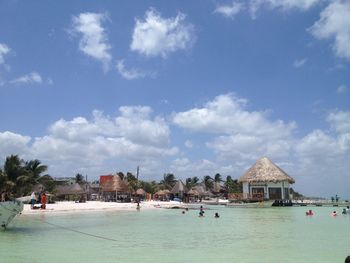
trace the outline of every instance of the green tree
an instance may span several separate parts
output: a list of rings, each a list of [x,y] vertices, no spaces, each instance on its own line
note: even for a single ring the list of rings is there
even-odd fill
[[[47,165],[42,165],[39,160],[23,161],[25,160],[20,159],[18,155],[11,155],[6,158],[3,169],[1,173],[0,188],[13,195],[18,196],[28,195],[33,188],[38,182],[41,176],[47,169]]]
[[[117,172],[117,175],[121,178],[119,179],[124,180],[125,175],[124,174],[123,172]]]
[[[75,175],[75,182],[79,184],[81,184],[85,182],[84,176],[82,174],[78,173]]]
[[[214,182],[213,178],[208,175],[207,175],[205,176],[204,176],[202,181],[204,184],[206,188],[206,189],[211,190],[213,188]]]
[[[190,178],[186,178],[185,184],[188,190],[189,189],[190,189],[196,186],[197,184],[198,186],[199,178],[195,176],[195,177]]]
[[[233,180],[231,176],[227,176],[225,183],[225,186],[228,193],[242,193],[242,184],[237,181],[239,180]]]
[[[158,185],[156,181],[146,182],[148,181],[140,181],[140,187],[146,191],[147,193],[151,193],[152,194],[156,192],[157,190],[158,192]]]
[[[42,176],[38,179],[38,182],[43,185],[44,189],[49,192],[53,192],[56,186],[54,179],[49,175],[47,174]]]
[[[168,173],[163,175],[163,180],[160,181],[160,185],[164,187],[166,189],[171,190],[175,184],[176,182],[176,180],[174,174],[170,173]]]
[[[132,189],[130,190],[136,191],[138,188],[138,181],[135,175],[134,176],[131,172],[127,172],[126,177],[127,182],[128,180],[129,187]]]

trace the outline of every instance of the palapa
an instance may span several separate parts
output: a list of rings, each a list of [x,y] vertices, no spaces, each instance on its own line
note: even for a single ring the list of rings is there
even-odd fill
[[[196,190],[192,188],[188,193],[188,195],[195,196],[199,196],[199,192]]]
[[[139,188],[138,190],[137,188],[136,195],[138,195],[143,196],[147,194],[145,190],[141,188]]]
[[[58,196],[69,195],[77,195],[84,194],[87,192],[77,183],[73,184],[67,185],[58,185],[56,189],[56,192]]]
[[[180,180],[178,180],[172,189],[171,192],[173,194],[187,193],[187,190],[185,184]]]
[[[266,157],[263,157],[257,161],[251,168],[247,170],[245,174],[239,178],[238,182],[246,182],[250,183],[257,182],[272,182],[276,183],[278,182],[287,181],[291,184],[295,182],[293,178],[291,177],[279,167]]]
[[[100,186],[103,192],[116,192],[127,193],[129,192],[128,183],[124,180],[123,180],[117,175],[113,175],[115,176],[103,176],[105,177],[103,181],[100,181]],[[102,177],[101,175],[100,179]]]

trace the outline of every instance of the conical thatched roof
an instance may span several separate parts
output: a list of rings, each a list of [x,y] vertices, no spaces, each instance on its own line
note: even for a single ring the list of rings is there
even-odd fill
[[[285,172],[270,160],[266,157],[262,157],[264,158],[259,159],[251,168],[247,170],[245,174],[239,178],[238,182],[277,182],[288,181],[289,183],[293,183],[295,182],[293,178],[291,177]]]
[[[187,191],[185,184],[180,180],[178,180],[172,189],[171,192],[173,194],[186,193]]]
[[[192,188],[188,193],[188,195],[197,196],[199,196],[199,192],[196,190]]]
[[[170,191],[166,189],[164,190],[160,190],[155,193],[155,195],[166,195],[170,193]]]
[[[138,190],[137,188],[136,195],[142,195],[142,196],[147,194],[145,190],[141,188],[139,188]]]
[[[114,191],[116,192],[120,192],[129,193],[128,184],[125,180],[123,180],[117,175],[107,175],[105,176],[100,176],[100,186],[103,192],[112,192]]]

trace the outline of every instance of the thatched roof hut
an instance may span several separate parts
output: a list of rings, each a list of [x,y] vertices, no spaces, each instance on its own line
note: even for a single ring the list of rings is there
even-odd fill
[[[238,179],[239,182],[246,183],[269,182],[277,183],[278,182],[288,182],[291,184],[295,182],[293,178],[291,177],[279,167],[266,157],[263,157],[257,161],[251,168],[247,170],[245,174]]]
[[[162,196],[167,195],[171,192],[170,191],[166,189],[164,190],[160,190],[155,193],[155,195]]]
[[[136,195],[145,196],[147,194],[145,190],[141,188],[139,188],[138,190],[137,188]]]
[[[56,189],[56,195],[59,196],[76,195],[81,195],[86,193],[86,191],[77,183],[73,184],[63,185],[58,185]]]
[[[209,191],[206,191],[205,188],[205,186],[201,184],[199,185],[198,185],[192,188],[195,190],[200,194],[198,195],[202,197],[206,196],[210,196],[214,195]]]
[[[187,189],[184,183],[180,180],[178,180],[174,186],[171,191],[172,194],[180,194],[187,193]]]
[[[129,192],[128,183],[124,180],[123,180],[117,175],[103,175],[101,176],[100,177],[100,186],[103,192],[116,192],[127,193]]]
[[[187,194],[191,196],[199,196],[200,195],[198,191],[192,188],[190,191],[189,190]]]

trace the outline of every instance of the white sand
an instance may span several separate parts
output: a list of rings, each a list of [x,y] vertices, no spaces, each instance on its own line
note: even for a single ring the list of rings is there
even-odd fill
[[[25,204],[22,214],[27,215],[33,214],[50,213],[79,213],[93,211],[106,211],[129,210],[136,210],[137,204],[135,203],[123,203],[109,202],[93,201],[89,201],[85,203],[79,203],[64,201],[66,202],[59,202],[52,204],[47,204],[45,209],[31,209],[29,204]],[[171,201],[167,202],[159,201],[145,201],[140,203],[140,210],[145,209],[168,208],[179,207],[183,208],[187,207],[183,203]]]

